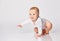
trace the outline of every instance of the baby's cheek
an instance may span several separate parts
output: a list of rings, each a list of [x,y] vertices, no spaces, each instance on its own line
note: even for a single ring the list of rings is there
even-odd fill
[[[36,19],[37,19],[38,16],[33,17]]]

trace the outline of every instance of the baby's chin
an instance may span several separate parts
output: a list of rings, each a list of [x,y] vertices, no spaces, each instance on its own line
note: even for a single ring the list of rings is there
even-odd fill
[[[37,21],[33,19],[32,19],[32,21]]]

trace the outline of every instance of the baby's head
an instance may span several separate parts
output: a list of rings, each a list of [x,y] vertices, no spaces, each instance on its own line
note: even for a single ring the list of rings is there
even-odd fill
[[[32,7],[31,9],[30,7],[29,14],[30,18],[32,21],[36,21],[38,19],[39,15],[39,11],[38,7]]]

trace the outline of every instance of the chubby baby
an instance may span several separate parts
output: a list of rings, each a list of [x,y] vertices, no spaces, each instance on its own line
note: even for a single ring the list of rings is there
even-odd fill
[[[29,23],[33,24],[34,28],[34,30],[36,37],[41,37],[43,35],[49,34],[49,30],[50,31],[52,27],[52,23],[49,21],[45,19],[40,17],[39,14],[39,8],[37,7],[31,7],[29,11],[29,19],[28,19],[22,23],[17,26],[22,27],[23,27],[24,24]]]

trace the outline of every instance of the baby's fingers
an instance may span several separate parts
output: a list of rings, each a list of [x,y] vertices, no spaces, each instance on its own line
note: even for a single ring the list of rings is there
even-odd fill
[[[22,25],[17,25],[17,26],[22,28]]]

